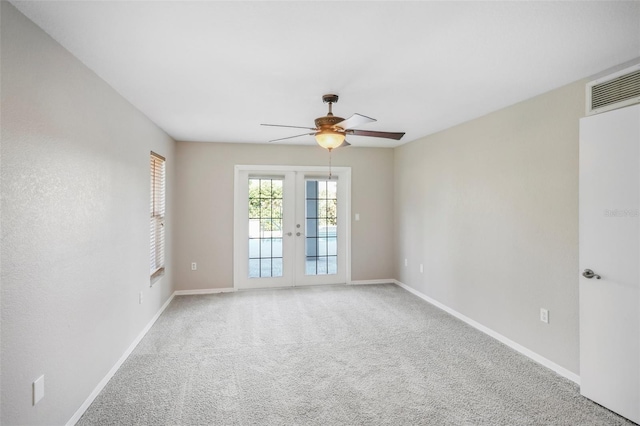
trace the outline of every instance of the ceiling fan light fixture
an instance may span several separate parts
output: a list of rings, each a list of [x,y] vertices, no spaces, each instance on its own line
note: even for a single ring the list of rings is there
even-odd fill
[[[392,132],[370,131],[355,129],[361,125],[377,121],[375,119],[356,113],[347,119],[333,115],[332,110],[332,105],[338,101],[338,95],[332,94],[323,95],[323,102],[329,104],[327,115],[314,119],[315,127],[307,127],[272,124],[261,124],[265,126],[282,127],[307,129],[313,132],[271,140],[268,142],[273,142],[310,135],[314,135],[318,144],[322,147],[330,151],[337,147],[350,145],[345,139],[347,133],[354,136],[378,137],[399,140],[404,136],[404,132]]]
[[[318,144],[322,147],[328,150],[331,150],[340,146],[344,142],[345,138],[345,134],[341,132],[330,129],[325,129],[316,133],[315,137]]]

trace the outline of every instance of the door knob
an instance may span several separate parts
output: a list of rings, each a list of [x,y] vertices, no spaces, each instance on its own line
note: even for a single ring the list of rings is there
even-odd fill
[[[302,234],[299,232],[297,232],[296,235],[299,236]]]
[[[289,232],[285,235],[289,236],[292,236],[292,232]]]
[[[591,279],[595,277],[597,279],[601,279],[601,276],[597,274],[593,271],[589,269],[585,269],[583,273],[581,274],[586,278]]]

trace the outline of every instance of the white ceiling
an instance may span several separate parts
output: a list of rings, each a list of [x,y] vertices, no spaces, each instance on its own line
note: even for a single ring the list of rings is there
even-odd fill
[[[379,119],[362,129],[407,132],[401,141],[351,136],[348,140],[355,146],[391,147],[425,136],[577,80],[640,56],[640,1],[451,2],[357,1],[341,2],[96,1],[12,1],[14,5],[71,52],[174,138],[186,141],[242,142],[264,143],[268,140],[303,133],[300,129],[264,128],[260,122],[313,127],[313,119],[327,113],[320,97],[327,92],[341,95],[333,113],[346,118],[355,112]],[[283,142],[299,144],[315,144],[312,135]]]

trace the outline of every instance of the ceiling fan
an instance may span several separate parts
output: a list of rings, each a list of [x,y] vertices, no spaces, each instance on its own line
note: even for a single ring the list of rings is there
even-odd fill
[[[307,127],[283,125],[271,124],[261,124],[264,126],[296,128],[311,130],[313,132],[272,140],[268,142],[272,142],[304,136],[310,135],[314,135],[319,145],[330,151],[338,147],[342,147],[352,145],[344,139],[349,135],[386,138],[390,139],[399,140],[404,136],[405,132],[391,132],[371,131],[355,129],[354,127],[377,121],[377,120],[357,113],[346,119],[332,115],[332,104],[337,103],[339,96],[334,94],[327,94],[322,97],[324,103],[329,103],[327,115],[315,119],[315,128]]]

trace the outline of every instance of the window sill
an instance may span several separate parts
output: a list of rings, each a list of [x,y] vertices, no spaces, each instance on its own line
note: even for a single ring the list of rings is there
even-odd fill
[[[165,268],[161,268],[153,274],[151,275],[150,280],[150,285],[151,287],[158,281],[162,279],[163,276],[164,278],[165,272]]]

